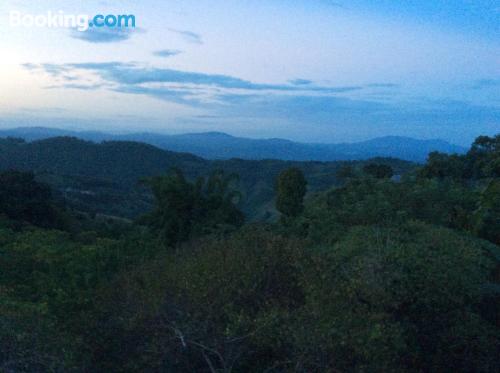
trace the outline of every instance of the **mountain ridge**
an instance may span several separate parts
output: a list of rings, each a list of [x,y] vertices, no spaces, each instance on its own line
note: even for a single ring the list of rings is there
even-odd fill
[[[28,141],[41,140],[53,137],[63,137],[68,136],[96,142],[111,141],[134,141],[141,142],[174,152],[190,153],[211,160],[237,158],[251,160],[276,159],[295,161],[326,161],[349,160],[364,160],[376,157],[391,157],[416,162],[424,162],[430,152],[435,151],[446,153],[457,153],[462,154],[466,152],[466,148],[453,144],[441,139],[433,139],[425,140],[402,136],[385,136],[359,142],[327,143],[305,143],[279,138],[258,139],[239,137],[216,131],[170,135],[160,134],[152,132],[142,132],[123,134],[114,134],[96,131],[78,131],[41,127],[20,127],[10,129],[0,130],[0,137],[18,137]]]

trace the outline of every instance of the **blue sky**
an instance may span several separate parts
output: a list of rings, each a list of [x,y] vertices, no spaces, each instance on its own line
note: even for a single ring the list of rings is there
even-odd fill
[[[236,135],[260,138],[279,137],[308,142],[334,142],[355,141],[388,135],[400,135],[421,138],[440,138],[466,146],[479,134],[494,134],[500,131],[500,0],[377,0],[293,0],[212,1],[92,0],[83,1],[27,0],[3,0],[0,8],[0,127],[29,126],[47,126],[120,132],[133,131],[151,131],[170,133],[221,131]],[[9,26],[8,14],[13,10],[34,14],[62,11],[74,14],[135,14],[136,30],[91,30],[84,33],[69,29],[21,28]]]

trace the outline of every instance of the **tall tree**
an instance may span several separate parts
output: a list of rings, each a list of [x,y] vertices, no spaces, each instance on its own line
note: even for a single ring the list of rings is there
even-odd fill
[[[297,168],[290,168],[280,173],[276,182],[277,195],[276,206],[277,210],[287,217],[294,217],[300,214],[303,210],[303,200],[307,190],[307,182],[301,170]]]
[[[180,170],[174,169],[170,174],[163,176],[157,176],[147,181],[152,190],[156,200],[156,209],[146,218],[146,222],[158,232],[161,239],[166,245],[171,246],[195,236],[227,229],[229,227],[240,227],[244,221],[244,214],[235,206],[235,201],[240,194],[232,188],[232,183],[235,179],[235,175],[226,175],[221,171],[215,171],[206,179],[201,177],[194,183],[188,181]]]

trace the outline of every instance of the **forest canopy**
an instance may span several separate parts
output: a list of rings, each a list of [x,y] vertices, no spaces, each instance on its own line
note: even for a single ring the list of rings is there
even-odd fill
[[[151,194],[151,210],[133,219],[113,214],[93,213],[68,202],[63,194],[24,169],[0,172],[0,372],[92,371],[99,372],[245,372],[249,371],[276,372],[425,372],[429,371],[492,372],[500,371],[500,135],[478,138],[466,155],[430,154],[427,163],[401,174],[398,163],[379,159],[318,168],[333,180],[325,189],[317,188],[318,176],[293,163],[272,173],[271,200],[283,218],[246,221],[241,201],[253,191],[238,191],[245,181],[233,175],[234,163],[245,169],[244,178],[263,169],[259,163],[234,160],[227,169],[209,168],[203,178],[187,166],[204,167],[197,158],[182,158],[181,167],[160,174],[142,175],[133,184]],[[132,171],[117,183],[105,185],[127,200],[123,187],[132,177]],[[146,154],[158,154],[149,147]],[[11,147],[25,146],[8,142]],[[88,185],[96,181],[89,176]]]

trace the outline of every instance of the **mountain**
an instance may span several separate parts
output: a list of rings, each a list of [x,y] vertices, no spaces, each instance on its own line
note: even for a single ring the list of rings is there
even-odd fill
[[[362,166],[365,162],[308,162],[273,160],[245,160],[241,159],[219,160],[207,160],[191,154],[167,151],[149,144],[129,141],[106,141],[96,143],[71,137],[57,137],[29,142],[14,138],[0,139],[0,170],[13,169],[33,171],[39,180],[48,183],[76,208],[84,210],[91,206],[94,212],[104,213],[129,218],[134,218],[152,207],[152,197],[148,190],[139,184],[141,179],[165,173],[173,167],[181,169],[187,177],[192,179],[201,176],[205,176],[215,169],[221,169],[228,173],[238,174],[240,179],[239,188],[243,196],[242,208],[249,217],[257,219],[273,215],[274,184],[277,175],[283,170],[290,167],[298,167],[303,171],[309,183],[309,190],[313,192],[327,189],[337,184],[336,175],[338,168],[344,165]],[[397,174],[402,174],[414,168],[414,163],[393,159],[376,159],[378,163],[389,164]]]
[[[22,138],[28,141],[39,140],[57,136],[69,136],[96,142],[113,140],[118,141],[134,141],[146,143],[167,150],[179,152],[188,152],[207,159],[227,159],[236,158],[256,160],[272,159],[308,161],[362,160],[377,157],[391,157],[416,162],[424,162],[430,152],[435,151],[446,153],[465,153],[467,149],[441,140],[420,140],[407,137],[389,136],[356,143],[323,144],[317,143],[300,143],[282,139],[254,139],[235,137],[224,133],[216,132],[175,135],[167,135],[151,133],[137,133],[117,135],[98,132],[80,132],[57,129],[37,127],[27,127],[4,130],[0,130],[0,137],[15,137]]]

